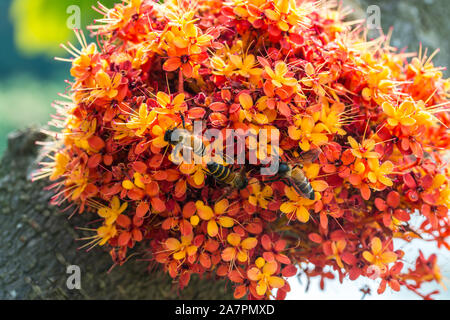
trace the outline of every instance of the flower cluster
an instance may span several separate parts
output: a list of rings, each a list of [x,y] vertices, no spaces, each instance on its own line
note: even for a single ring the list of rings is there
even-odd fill
[[[131,255],[144,252],[152,263],[159,263],[182,289],[187,285],[192,274],[212,274],[230,281],[236,298],[267,299],[274,297],[282,300],[290,290],[287,278],[299,274],[324,279],[364,277],[380,281],[380,294],[388,286],[397,292],[403,286],[426,298],[432,296],[420,291],[423,282],[442,281],[435,255],[425,258],[421,252],[415,265],[407,270],[403,265],[404,252],[397,247],[397,239],[409,242],[423,239],[449,249],[450,171],[444,159],[450,143],[448,102],[450,83],[424,52],[414,56],[395,52],[385,36],[369,41],[349,22],[343,22],[347,12],[330,1],[261,0],[168,0],[161,4],[150,0],[128,0],[109,9],[101,5],[96,9],[105,16],[89,28],[99,42],[88,44],[82,32],[76,31],[82,48],[69,44],[65,47],[72,56],[70,91],[64,96],[69,100],[57,104],[58,114],[51,123],[60,129],[54,133],[55,147],[38,176],[49,176],[55,191],[54,204],[66,203],[73,212],[95,211],[97,227],[86,246],[107,246],[115,264],[122,265]],[[291,182],[292,178],[269,179],[259,174],[257,166],[245,172],[250,183],[240,191],[215,178],[204,164],[173,163],[169,156],[174,146],[167,140],[167,132],[184,125],[189,128],[194,120],[202,120],[208,129],[279,130],[279,148],[271,148],[269,154],[258,154],[258,160],[278,154],[282,161],[296,167],[304,154],[316,150],[319,156],[300,167],[315,195],[306,198]],[[237,174],[243,165],[233,164],[227,168]],[[245,149],[253,148],[251,140],[246,140]]]

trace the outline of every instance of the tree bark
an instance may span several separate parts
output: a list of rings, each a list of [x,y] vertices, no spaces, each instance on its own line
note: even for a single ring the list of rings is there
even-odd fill
[[[35,127],[21,131],[9,135],[8,148],[0,163],[0,215],[1,219],[0,232],[0,299],[219,299],[231,299],[232,295],[224,282],[211,279],[193,277],[188,287],[181,291],[173,281],[161,271],[149,272],[149,261],[139,261],[139,258],[132,258],[122,266],[117,266],[108,274],[112,261],[108,253],[99,246],[90,251],[77,250],[81,243],[74,240],[84,235],[74,227],[82,226],[89,222],[85,214],[75,216],[69,220],[67,214],[49,204],[49,200],[52,194],[44,189],[48,182],[43,180],[32,183],[30,179],[31,172],[36,168],[39,156],[39,149],[34,142],[45,140],[44,136]],[[66,282],[69,275],[66,267],[70,265],[78,265],[81,270],[81,290],[67,288]]]

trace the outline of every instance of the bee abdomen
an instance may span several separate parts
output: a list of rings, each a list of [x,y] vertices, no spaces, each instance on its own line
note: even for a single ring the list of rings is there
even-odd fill
[[[202,140],[197,137],[194,137],[193,140],[193,145],[192,145],[194,153],[202,157],[206,155],[206,148]]]
[[[300,187],[302,191],[308,199],[313,200],[315,200],[315,194],[313,189],[311,185],[307,179],[305,183],[302,183],[302,186]]]
[[[192,148],[193,152],[197,155],[202,157],[206,155],[206,148],[202,140],[199,138],[191,134],[185,133],[179,137],[178,141],[175,140],[175,141],[171,139],[171,143],[172,145],[176,145],[180,144],[183,146]]]
[[[315,194],[311,184],[307,178],[303,173],[301,173],[301,177],[298,177],[298,179],[296,179],[297,185],[298,187],[301,191],[307,198],[311,200],[315,200]]]
[[[228,183],[229,178],[231,178],[231,169],[217,163],[213,162],[208,162],[207,167],[212,176],[216,179],[220,181]]]

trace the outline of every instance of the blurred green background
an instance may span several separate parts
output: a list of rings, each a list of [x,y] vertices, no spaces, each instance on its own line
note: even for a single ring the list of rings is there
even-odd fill
[[[54,61],[53,56],[64,56],[65,52],[59,48],[59,44],[73,38],[73,32],[67,25],[67,20],[72,21],[74,11],[66,12],[69,7],[75,5],[80,8],[80,20],[82,28],[101,16],[90,7],[97,2],[94,0],[0,0],[0,39],[1,43],[0,60],[0,156],[4,151],[7,144],[7,135],[15,129],[25,127],[32,124],[41,125],[47,123],[53,111],[51,104],[57,97],[57,92],[63,92],[67,89],[64,81],[69,75],[69,63]],[[111,6],[114,0],[101,0],[104,5]]]

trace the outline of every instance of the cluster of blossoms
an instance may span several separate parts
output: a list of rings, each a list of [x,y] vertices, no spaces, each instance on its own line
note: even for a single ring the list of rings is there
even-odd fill
[[[426,299],[435,293],[422,293],[422,283],[442,280],[435,254],[427,258],[420,252],[415,264],[405,266],[404,252],[395,246],[394,239],[433,241],[440,247],[450,249],[448,208],[450,204],[449,170],[444,159],[450,143],[448,101],[450,83],[432,63],[426,52],[416,55],[397,53],[385,36],[367,42],[363,31],[344,19],[348,12],[329,1],[261,0],[167,0],[163,4],[148,0],[128,0],[109,9],[101,5],[97,9],[104,17],[90,27],[98,43],[88,44],[83,34],[76,31],[82,47],[64,46],[73,55],[71,73],[74,78],[66,102],[59,102],[53,124],[59,128],[53,150],[40,173],[54,181],[54,204],[68,203],[73,212],[93,211],[98,215],[97,226],[87,245],[107,246],[114,263],[121,266],[131,254],[143,253],[154,263],[160,264],[183,289],[193,274],[225,278],[233,285],[235,298],[266,299],[273,297],[283,299],[290,290],[287,278],[299,274],[324,279],[366,277],[380,281],[379,294],[388,286],[396,291],[405,286]],[[209,129],[278,130],[280,137],[277,152],[283,161],[294,161],[310,150],[321,150],[318,158],[302,168],[314,191],[314,199],[308,199],[282,180],[269,182],[255,170],[248,171],[249,184],[244,190],[231,190],[226,198],[221,197],[228,186],[214,178],[204,164],[171,162],[169,155],[172,148],[165,136],[168,130],[185,125],[189,127],[195,119],[203,121]],[[239,172],[241,165],[230,165],[232,172]],[[275,147],[259,157],[273,156]]]

